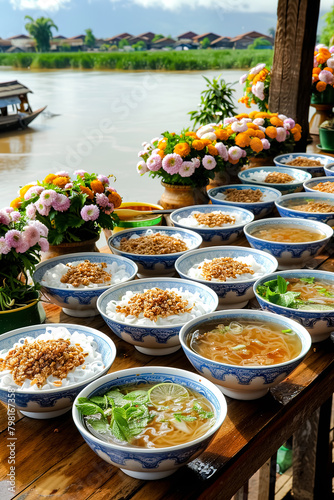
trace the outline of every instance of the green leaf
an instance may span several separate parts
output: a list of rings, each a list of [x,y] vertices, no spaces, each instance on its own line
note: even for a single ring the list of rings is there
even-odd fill
[[[125,411],[123,408],[119,408],[115,407],[113,411],[113,420],[111,426],[111,431],[116,438],[125,441],[129,442],[130,438],[131,438],[131,434],[127,420],[126,421]]]
[[[147,402],[149,398],[148,397],[148,392],[143,390],[134,390],[136,391],[132,391],[124,396],[123,395],[123,399],[128,400],[134,401],[136,405],[137,404],[142,404]]]
[[[312,277],[308,278],[300,278],[300,282],[301,281],[308,284],[313,284],[315,279],[315,277]]]
[[[277,283],[278,293],[282,294],[286,293],[287,289],[287,286],[288,282],[282,277],[278,275],[277,278]]]
[[[174,416],[175,420],[179,421],[177,422],[185,421],[189,421],[189,422],[197,420],[197,417],[188,415],[186,415],[179,413],[175,413]]]
[[[107,419],[103,418],[99,419],[95,418],[93,419],[86,419],[86,423],[92,427],[95,431],[100,433],[104,433],[108,432],[109,428],[109,425]]]
[[[103,410],[96,404],[92,403],[89,399],[85,398],[79,398],[78,400],[78,404],[76,404],[76,406],[81,414],[84,415],[91,415],[100,413],[103,414]]]
[[[103,409],[106,409],[108,406],[108,401],[106,397],[96,396],[91,398],[90,397],[89,401],[99,406]]]

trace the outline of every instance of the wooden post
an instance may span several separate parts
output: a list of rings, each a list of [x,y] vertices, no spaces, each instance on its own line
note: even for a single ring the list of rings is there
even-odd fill
[[[306,151],[306,146],[308,134],[308,118],[311,93],[313,58],[320,4],[320,0],[279,0],[277,12],[277,28],[276,32],[274,57],[269,99],[269,108],[271,112],[279,112],[292,118],[302,126],[302,138],[296,145],[296,151]]]

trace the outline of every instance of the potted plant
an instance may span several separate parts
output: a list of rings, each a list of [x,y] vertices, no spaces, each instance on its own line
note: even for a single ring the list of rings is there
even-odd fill
[[[40,323],[44,320],[43,309],[38,306],[40,284],[30,282],[30,279],[40,259],[40,250],[47,251],[49,244],[47,239],[48,231],[46,226],[38,221],[32,221],[12,208],[8,207],[0,210],[0,334],[12,329],[33,324]]]
[[[67,172],[63,171],[47,175],[45,179],[22,187],[19,192],[19,197],[12,201],[11,206],[18,209],[22,213],[26,214],[29,219],[41,222],[48,228],[48,240],[50,244],[50,251],[48,257],[66,253],[85,251],[98,251],[95,244],[99,237],[101,229],[112,229],[118,221],[117,215],[113,213],[114,209],[120,206],[122,200],[117,191],[109,186],[109,178],[103,175],[90,174],[82,170],[74,172],[72,179]]]
[[[320,44],[316,46],[314,54],[314,63],[312,73],[311,104],[316,110],[310,121],[310,133],[314,135],[319,135],[319,127],[323,122],[331,117],[334,104],[334,77],[333,73],[334,69],[334,59],[333,55],[334,51],[334,45],[328,49],[325,45]]]
[[[148,172],[151,177],[160,177],[165,190],[159,202],[165,208],[179,208],[190,205],[208,203],[209,199],[206,192],[206,187],[210,179],[213,179],[217,172],[225,174],[231,166],[237,164],[240,168],[245,162],[244,155],[235,162],[227,147],[220,137],[222,132],[217,128],[217,132],[212,124],[201,127],[196,131],[183,131],[179,134],[167,132],[163,133],[161,138],[155,138],[149,143],[144,143],[144,149],[137,154],[141,159],[137,165],[137,172],[142,175]]]
[[[247,108],[250,108],[252,104],[256,104],[261,112],[266,112],[268,109],[269,92],[271,77],[270,68],[266,64],[262,63],[251,69],[247,73],[241,76],[239,83],[244,86],[244,95],[237,101],[245,104]]]

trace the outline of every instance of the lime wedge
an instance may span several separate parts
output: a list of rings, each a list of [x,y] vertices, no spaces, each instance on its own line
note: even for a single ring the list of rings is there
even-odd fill
[[[187,389],[182,386],[178,384],[170,383],[162,383],[152,387],[148,392],[148,396],[151,403],[156,407],[165,405],[170,402],[177,403],[181,401],[184,398],[189,396]]]

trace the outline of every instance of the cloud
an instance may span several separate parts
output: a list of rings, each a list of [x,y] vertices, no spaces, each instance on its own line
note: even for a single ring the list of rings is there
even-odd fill
[[[36,9],[48,11],[56,11],[68,4],[72,0],[9,0],[14,9],[24,10],[29,9]]]
[[[225,0],[223,3],[222,0],[124,0],[110,0],[111,3],[124,5],[124,3],[137,5],[141,7],[150,8],[161,8],[165,10],[176,11],[185,8],[197,9],[202,7],[210,9],[223,10],[227,12],[250,13],[265,13],[276,14],[277,10],[277,0],[258,0],[251,2],[247,0],[242,0],[238,2],[234,0]]]

